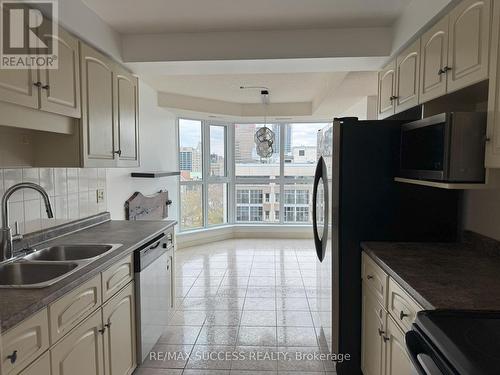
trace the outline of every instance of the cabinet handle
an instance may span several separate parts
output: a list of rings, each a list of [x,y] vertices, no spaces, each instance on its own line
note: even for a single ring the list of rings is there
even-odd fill
[[[9,359],[11,364],[14,364],[16,362],[17,358],[17,352],[19,351],[15,350],[14,350],[12,354],[7,356],[8,360]]]
[[[439,75],[445,74],[446,73],[451,70],[452,70],[452,68],[448,66],[444,66],[446,67],[439,69],[438,74]]]
[[[407,314],[402,311],[400,311],[400,315],[399,316],[400,320],[403,320],[404,318],[409,316],[409,314]]]
[[[35,82],[32,84],[36,87],[41,87],[42,85],[42,83],[38,81],[39,82]]]
[[[374,276],[372,275],[367,275],[367,279],[370,280],[374,278]]]
[[[383,336],[381,335],[385,334],[385,331],[384,331],[379,328],[378,327],[378,332],[379,336]]]
[[[390,340],[390,337],[384,335],[383,337],[382,337],[384,342],[386,342]]]
[[[103,335],[104,335],[106,328],[106,326],[102,327],[104,328],[98,330],[98,332],[102,334]]]
[[[121,150],[120,150],[113,151],[113,154],[118,154],[116,155],[121,156],[122,151]]]
[[[398,96],[392,96],[389,98],[390,100],[391,101],[398,99]]]
[[[485,136],[484,141],[486,142],[490,142],[491,140],[491,138],[487,136]]]
[[[42,89],[48,90],[50,87],[47,83],[46,85],[41,86]]]
[[[104,327],[110,328],[111,326],[111,322],[104,324]]]

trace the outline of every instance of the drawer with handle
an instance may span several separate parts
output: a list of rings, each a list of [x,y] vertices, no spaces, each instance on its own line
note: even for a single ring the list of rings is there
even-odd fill
[[[51,345],[56,342],[78,324],[82,321],[94,310],[100,306],[102,302],[101,275],[99,274],[94,277],[61,298],[49,305],[50,339]]]
[[[39,356],[49,348],[49,341],[48,318],[47,310],[46,308],[31,317],[23,321],[18,325],[2,334],[1,338],[2,342],[1,354],[2,356],[2,374],[16,374]]]
[[[362,278],[364,285],[372,291],[379,302],[383,307],[387,307],[387,294],[388,276],[367,254],[363,253],[362,260]]]
[[[107,301],[110,298],[133,279],[134,274],[134,270],[133,255],[131,254],[126,257],[115,264],[106,270],[102,272],[102,296],[103,302]]]
[[[424,309],[415,301],[391,278],[389,281],[388,302],[387,309],[401,329],[405,332],[411,329],[411,325],[415,320],[417,312]]]

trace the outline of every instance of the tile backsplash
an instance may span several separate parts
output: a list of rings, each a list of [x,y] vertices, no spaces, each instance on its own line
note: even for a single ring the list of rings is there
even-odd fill
[[[39,184],[46,189],[49,195],[54,213],[54,219],[47,218],[43,201],[38,193],[29,189],[25,189],[18,191],[12,195],[9,201],[9,217],[11,228],[14,228],[14,222],[18,221],[20,233],[28,233],[77,219],[86,217],[107,210],[106,169],[96,168],[24,168],[22,169],[0,169],[0,196],[11,186],[20,182],[31,182]],[[97,189],[104,189],[104,201],[97,203]]]

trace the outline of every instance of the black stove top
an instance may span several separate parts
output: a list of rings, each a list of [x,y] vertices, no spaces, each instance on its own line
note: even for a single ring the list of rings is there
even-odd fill
[[[414,326],[415,330],[421,334],[425,340],[449,367],[452,371],[458,374],[469,375],[500,374],[500,312],[448,310],[436,310],[432,311],[425,311],[418,313]]]

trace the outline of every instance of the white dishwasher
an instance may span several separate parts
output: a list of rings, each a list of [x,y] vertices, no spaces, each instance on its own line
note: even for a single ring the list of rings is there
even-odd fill
[[[173,312],[175,300],[174,269],[174,235],[172,230],[159,235],[139,248],[134,253],[134,262],[136,301],[137,352],[138,363],[142,363],[157,342],[167,326]]]

